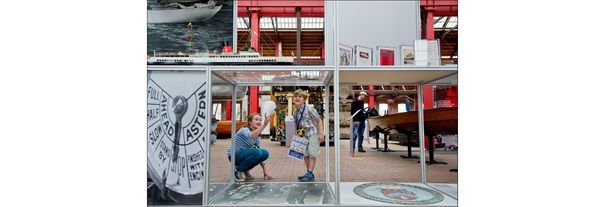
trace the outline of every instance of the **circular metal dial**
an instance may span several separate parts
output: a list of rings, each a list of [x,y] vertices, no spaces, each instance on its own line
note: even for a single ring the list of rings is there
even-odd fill
[[[204,172],[207,129],[207,106],[207,96],[206,71],[148,71],[147,101],[147,148],[148,171],[153,181],[161,188],[166,188],[182,194],[189,195],[201,193],[204,188]]]

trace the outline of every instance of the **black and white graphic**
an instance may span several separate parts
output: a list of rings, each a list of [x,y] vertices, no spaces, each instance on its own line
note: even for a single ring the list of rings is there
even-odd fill
[[[147,147],[148,171],[156,185],[187,195],[202,193],[204,187],[204,176],[205,154],[207,137],[207,108],[210,104],[206,103],[208,94],[205,71],[148,71],[147,104]]]
[[[232,45],[234,34],[233,30],[234,18],[234,8],[235,2],[232,0],[148,0],[147,7],[148,16],[147,21],[147,54],[152,55],[156,52],[180,52],[185,53],[197,51],[200,52],[222,52],[224,41]]]

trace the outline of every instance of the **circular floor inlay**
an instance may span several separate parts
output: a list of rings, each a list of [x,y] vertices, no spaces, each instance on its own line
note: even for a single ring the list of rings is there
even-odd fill
[[[393,183],[368,183],[356,186],[354,189],[355,194],[356,194],[367,199],[382,202],[409,205],[424,205],[437,203],[443,201],[444,198],[442,194],[433,190],[423,187],[413,185]]]

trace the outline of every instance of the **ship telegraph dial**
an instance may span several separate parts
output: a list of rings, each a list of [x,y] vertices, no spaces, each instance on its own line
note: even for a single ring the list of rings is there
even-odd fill
[[[167,189],[185,195],[201,194],[204,188],[205,164],[205,156],[207,136],[207,106],[208,86],[205,81],[206,71],[148,71],[147,104],[147,167],[149,175],[165,196]]]

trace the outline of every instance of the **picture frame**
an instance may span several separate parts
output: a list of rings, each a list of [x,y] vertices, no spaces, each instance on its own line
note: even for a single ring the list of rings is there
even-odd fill
[[[339,65],[342,66],[352,66],[353,64],[353,48],[349,46],[343,44],[339,44]]]
[[[412,45],[401,45],[400,47],[401,61],[401,65],[407,66],[414,65],[415,59],[414,46]]]
[[[428,65],[431,66],[438,66],[441,64],[440,45],[440,40],[438,39],[436,40],[432,40],[428,41],[429,57]]]
[[[356,66],[372,66],[373,64],[373,50],[372,48],[359,45],[356,45],[355,48],[355,59],[354,57],[355,62],[354,62]]]
[[[439,66],[441,63],[440,48],[440,44],[439,40],[416,40],[414,43],[414,50],[415,54],[414,65],[419,66]]]
[[[378,56],[377,57],[377,62],[379,66],[394,66],[395,64],[395,54],[396,48],[383,46],[378,46],[377,49]]]

